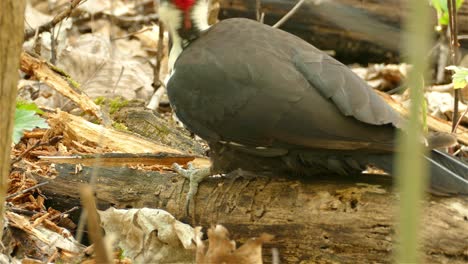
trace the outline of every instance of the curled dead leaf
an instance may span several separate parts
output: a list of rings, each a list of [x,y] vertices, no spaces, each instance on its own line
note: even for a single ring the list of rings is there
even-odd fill
[[[196,263],[218,263],[233,264],[237,263],[254,264],[259,264],[263,263],[262,256],[262,244],[272,240],[275,236],[264,233],[259,237],[250,239],[240,247],[236,249],[236,245],[235,241],[229,239],[229,234],[227,229],[221,225],[217,225],[208,230],[208,249],[205,244],[200,238],[200,235],[196,235],[197,252],[196,255]],[[195,232],[200,234],[200,228],[196,228]]]

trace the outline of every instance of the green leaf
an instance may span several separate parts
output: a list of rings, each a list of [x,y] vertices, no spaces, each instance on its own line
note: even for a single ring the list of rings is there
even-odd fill
[[[438,17],[438,21],[440,25],[448,25],[449,21],[449,16],[448,11],[447,0],[431,0],[431,3],[434,8],[437,12]],[[456,10],[458,10],[461,6],[463,4],[464,0],[457,0],[456,3]]]
[[[449,16],[447,12],[443,13],[442,14],[439,18],[439,20],[438,20],[440,25],[448,25],[449,23]]]
[[[42,114],[44,113],[35,103],[31,102],[29,102],[20,100],[16,102],[16,109],[19,109],[33,111],[38,114]]]
[[[454,71],[454,74],[452,76],[452,81],[454,85],[454,89],[460,89],[465,87],[468,83],[468,68],[461,67],[455,66],[451,65],[453,66],[449,66],[445,68],[448,70],[450,70]]]
[[[443,7],[444,9],[443,5],[445,5],[445,10],[447,10],[447,2],[443,0],[431,0],[431,1],[432,6],[437,10],[435,11],[440,12],[442,13],[443,11]]]
[[[26,130],[31,130],[37,127],[40,128],[49,128],[48,124],[46,123],[44,119],[36,115],[36,111],[27,110],[23,109],[16,109],[15,116],[14,124],[13,139],[14,144],[18,143],[21,138]]]

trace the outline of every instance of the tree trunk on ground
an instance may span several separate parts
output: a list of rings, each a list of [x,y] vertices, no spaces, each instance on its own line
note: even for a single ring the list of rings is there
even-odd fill
[[[298,36],[323,50],[331,50],[335,52],[337,58],[345,63],[353,63],[386,62],[393,63],[399,61],[399,54],[401,39],[401,25],[403,21],[405,12],[405,2],[398,0],[336,0],[334,1],[323,1],[319,4],[314,4],[314,1],[307,1],[300,8],[281,28]],[[236,17],[247,17],[255,20],[256,14],[256,1],[246,0],[221,0],[221,19]],[[296,0],[261,0],[261,11],[265,13],[265,23],[271,25],[275,24],[279,20],[299,1]],[[468,2],[464,2],[458,13],[458,22],[459,34],[468,34]],[[436,25],[436,14],[434,10],[434,25]],[[462,45],[468,42],[460,41]]]
[[[19,63],[23,40],[24,20],[24,12],[25,4],[24,0],[0,0],[0,84],[0,104],[1,108],[0,115],[0,192],[0,226],[3,227],[3,221],[4,201],[8,183],[8,178],[10,167],[10,160],[15,108],[17,89]],[[2,235],[2,231],[0,231],[0,239]]]
[[[264,255],[267,260],[271,260],[271,248],[278,248],[282,263],[355,263],[391,263],[394,240],[394,223],[397,195],[392,192],[391,178],[387,176],[363,175],[345,179],[329,177],[313,180],[307,180],[298,178],[254,176],[244,173],[233,173],[229,177],[211,178],[202,183],[196,198],[196,211],[194,219],[189,223],[206,227],[218,223],[226,225],[235,240],[242,243],[251,237],[259,236],[263,232],[275,235],[273,243],[265,246]],[[189,185],[182,177],[169,173],[150,172],[125,168],[99,168],[95,187],[98,206],[102,210],[112,206],[120,208],[142,207],[163,208],[178,218],[183,218],[185,197]],[[467,218],[468,197],[438,198],[432,197],[425,208],[425,220],[423,235],[425,258],[425,263],[466,263],[467,258],[468,224]],[[50,206],[63,211],[79,204],[78,186],[84,182],[89,182],[92,168],[86,167],[75,175],[75,165],[56,165],[60,176],[41,188],[44,194],[48,197]]]

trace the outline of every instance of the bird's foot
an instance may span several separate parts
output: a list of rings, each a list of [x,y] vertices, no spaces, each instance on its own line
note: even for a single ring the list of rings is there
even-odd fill
[[[189,216],[189,210],[190,204],[194,203],[194,198],[198,190],[199,183],[203,181],[203,180],[211,175],[211,167],[201,168],[194,168],[192,164],[189,164],[187,169],[183,169],[179,164],[175,163],[172,166],[175,171],[182,176],[189,180],[189,190],[187,194],[185,205],[185,210],[186,216]]]

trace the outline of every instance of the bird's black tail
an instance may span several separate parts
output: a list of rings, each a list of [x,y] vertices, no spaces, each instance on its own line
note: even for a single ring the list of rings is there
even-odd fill
[[[426,157],[429,163],[431,175],[430,180],[431,187],[434,191],[443,193],[454,194],[468,194],[468,164],[467,164],[460,160],[441,151],[436,150],[432,150],[429,157]]]
[[[468,164],[464,163],[464,162],[441,151],[436,150],[432,150],[429,155],[425,157],[429,164],[430,178],[430,183],[431,191],[441,194],[461,194],[468,195]],[[370,162],[390,173],[393,173],[393,159],[389,156],[369,156]]]

